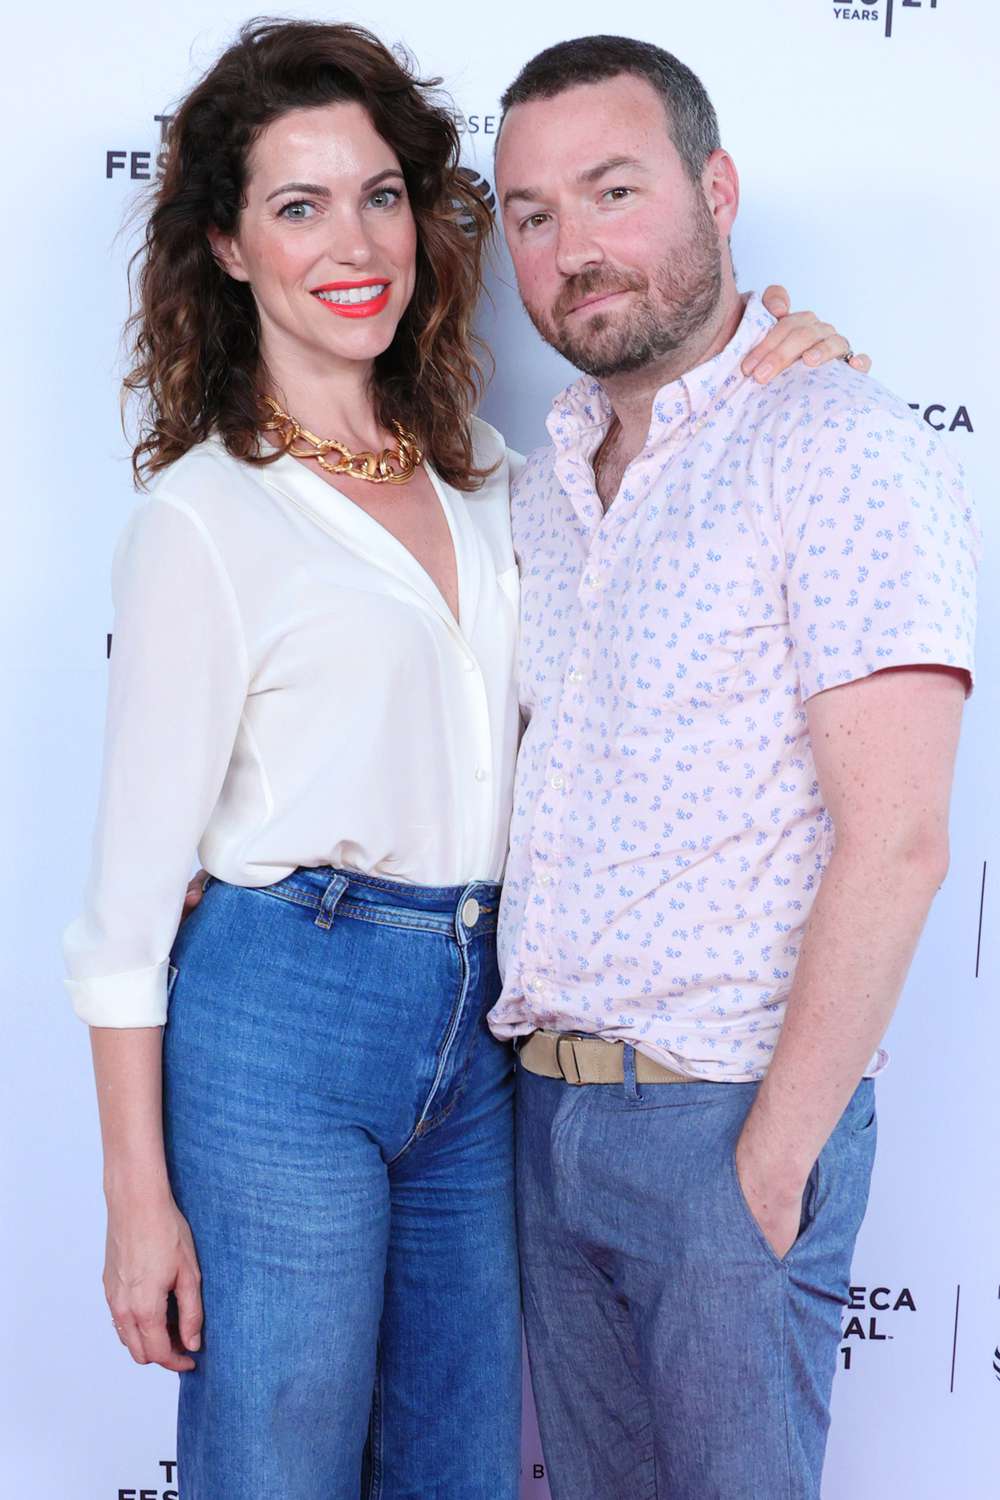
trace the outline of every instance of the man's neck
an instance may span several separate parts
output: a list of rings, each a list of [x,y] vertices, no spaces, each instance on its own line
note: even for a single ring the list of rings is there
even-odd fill
[[[687,344],[660,360],[637,371],[608,377],[601,381],[615,415],[614,431],[610,434],[618,467],[623,471],[645,445],[651,422],[653,401],[658,391],[687,372],[706,362],[722,351],[734,336],[745,312],[745,300],[730,281],[725,286],[718,306],[713,316]]]

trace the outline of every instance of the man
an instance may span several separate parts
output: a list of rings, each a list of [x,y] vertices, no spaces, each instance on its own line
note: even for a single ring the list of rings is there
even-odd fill
[[[817,1498],[840,1322],[855,1238],[865,1209],[875,1141],[873,1077],[886,1063],[880,1044],[946,862],[948,802],[962,708],[971,680],[976,536],[954,464],[902,402],[839,362],[816,371],[798,363],[763,389],[740,366],[770,319],[757,298],[738,294],[727,243],[738,205],[738,179],[702,84],[669,53],[628,39],[598,36],[557,45],[530,61],[505,95],[495,167],[505,229],[524,304],[541,335],[585,373],[553,403],[549,446],[531,456],[513,495],[515,543],[522,575],[521,694],[524,718],[500,941],[505,984],[490,1025],[519,1046],[519,1210],[527,1339],[553,1500]]]

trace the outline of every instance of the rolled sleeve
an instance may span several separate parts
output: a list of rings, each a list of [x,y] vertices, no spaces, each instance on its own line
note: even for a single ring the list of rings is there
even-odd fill
[[[247,657],[236,599],[218,550],[198,515],[182,502],[156,495],[135,511],[116,548],[111,577],[115,610],[99,808],[82,911],[62,934],[68,988],[76,1014],[90,1025],[109,1027],[154,1026],[166,1020],[171,971],[169,960],[197,847],[223,785],[247,695]]]
[[[941,444],[908,417],[873,413],[868,421],[845,422],[834,447],[816,456],[784,517],[788,617],[803,699],[834,686],[856,680],[886,668],[919,665],[955,667],[973,677],[977,568],[982,547],[974,511],[966,493],[961,468]]]

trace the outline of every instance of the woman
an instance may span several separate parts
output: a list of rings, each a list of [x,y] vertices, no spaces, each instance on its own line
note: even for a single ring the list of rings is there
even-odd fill
[[[493,940],[519,717],[512,669],[518,596],[507,509],[510,457],[499,434],[470,415],[478,384],[471,329],[490,217],[460,171],[454,121],[382,45],[356,27],[271,22],[248,27],[178,109],[147,234],[130,390],[145,394],[147,416],[134,467],[156,483],[123,535],[113,564],[116,615],[102,799],[85,910],[65,935],[75,1007],[91,1028],[104,1145],[108,1230],[105,1288],[117,1331],[135,1359],[181,1372],[178,1453],[185,1500],[253,1493],[305,1500],[358,1496],[500,1500],[517,1494],[520,1343],[511,1177],[511,1057],[482,1024],[499,991]],[[178,931],[194,846],[210,876],[198,907]],[[786,340],[771,363],[786,365],[809,341]]]

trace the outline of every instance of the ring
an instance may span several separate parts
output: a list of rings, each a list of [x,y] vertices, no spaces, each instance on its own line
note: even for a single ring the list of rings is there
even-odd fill
[[[847,352],[841,357],[843,361],[848,363],[856,356],[853,350],[849,348]]]

